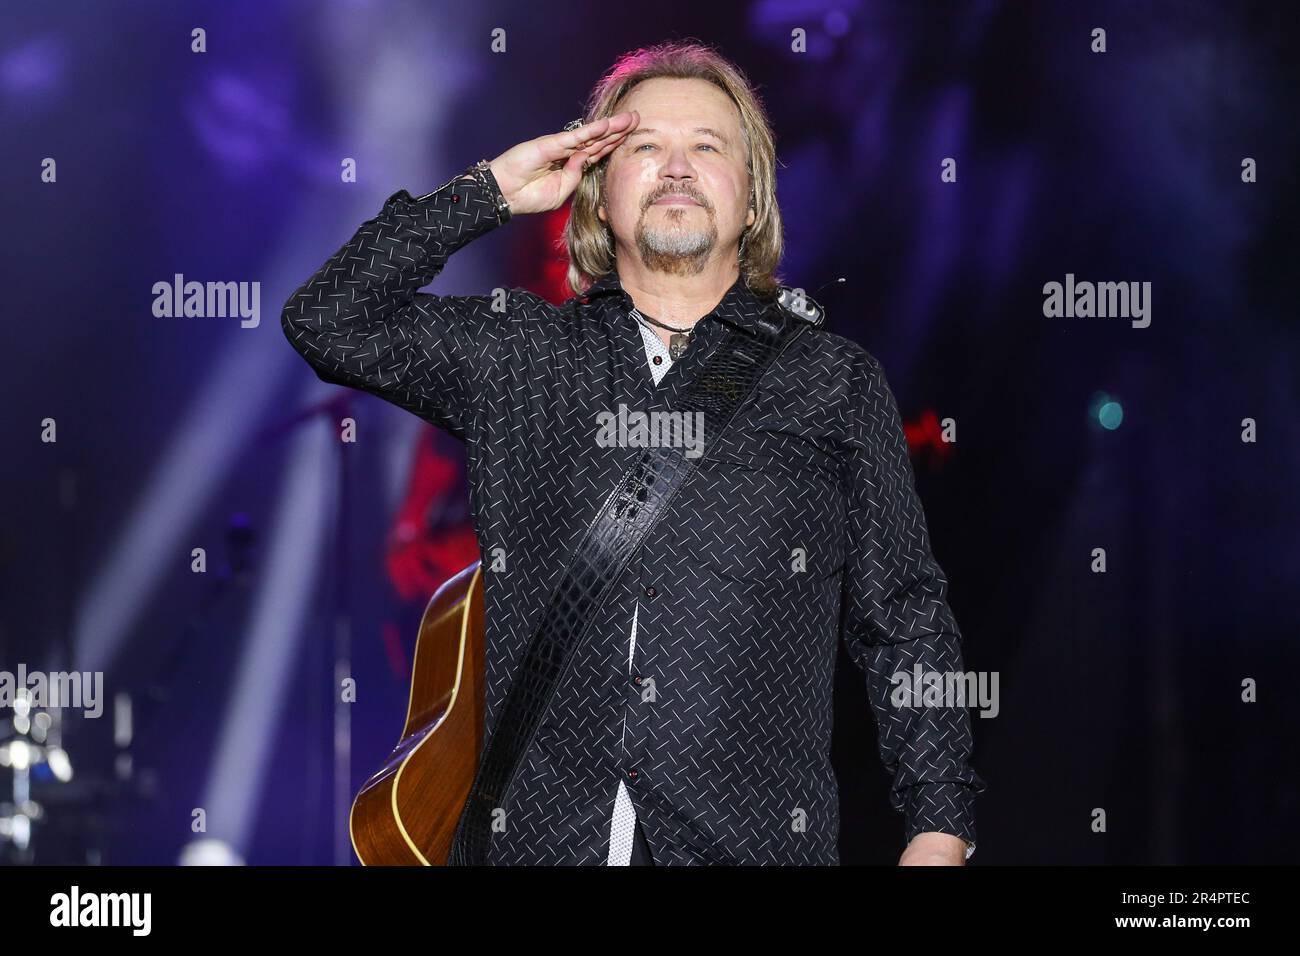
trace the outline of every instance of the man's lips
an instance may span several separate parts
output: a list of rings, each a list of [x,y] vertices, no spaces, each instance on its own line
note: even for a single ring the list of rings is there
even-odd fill
[[[698,206],[701,204],[688,196],[677,194],[671,194],[663,197],[653,203],[655,205],[663,205],[667,204],[678,205],[694,205]]]

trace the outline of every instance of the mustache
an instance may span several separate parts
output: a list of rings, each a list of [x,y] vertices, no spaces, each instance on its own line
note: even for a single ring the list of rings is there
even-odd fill
[[[678,195],[685,196],[692,199],[702,207],[707,209],[711,208],[703,196],[691,190],[665,190],[651,196],[645,204],[647,208],[659,200],[668,196]]]

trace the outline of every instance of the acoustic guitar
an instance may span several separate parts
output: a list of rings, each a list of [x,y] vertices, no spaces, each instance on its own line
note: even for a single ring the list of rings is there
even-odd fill
[[[484,593],[480,562],[474,563],[443,584],[431,599],[422,617],[414,657],[406,722],[398,744],[381,768],[361,787],[350,812],[350,831],[354,850],[363,865],[446,865],[460,816],[471,789],[482,751],[484,724]]]

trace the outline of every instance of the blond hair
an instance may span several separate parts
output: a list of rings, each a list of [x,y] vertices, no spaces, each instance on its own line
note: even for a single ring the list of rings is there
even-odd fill
[[[752,292],[762,297],[774,297],[781,278],[775,272],[783,251],[783,225],[776,197],[776,160],[774,139],[762,102],[741,71],[713,49],[695,41],[672,41],[624,53],[593,89],[583,119],[584,123],[615,115],[622,100],[640,83],[653,78],[699,79],[715,84],[738,108],[745,143],[755,221],[742,234],[739,259],[740,274]],[[596,214],[603,201],[605,172],[609,158],[607,154],[599,163],[585,168],[572,199],[570,215],[562,237],[568,253],[567,285],[574,294],[580,294],[593,283],[615,269],[614,240],[609,226]]]

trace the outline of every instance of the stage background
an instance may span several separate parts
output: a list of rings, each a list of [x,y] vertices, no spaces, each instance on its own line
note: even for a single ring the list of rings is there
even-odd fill
[[[0,181],[3,191],[4,335],[0,549],[0,668],[103,670],[107,711],[99,721],[70,717],[60,728],[72,779],[36,767],[32,795],[44,808],[25,853],[0,836],[4,862],[176,863],[194,840],[193,809],[205,808],[209,859],[227,851],[252,864],[350,862],[333,764],[334,615],[343,601],[352,613],[351,767],[344,791],[354,792],[395,742],[406,707],[406,674],[425,588],[474,558],[459,444],[391,405],[321,383],[285,341],[278,319],[284,300],[398,188],[427,192],[470,163],[563,126],[617,55],[643,44],[690,36],[715,45],[758,82],[776,130],[788,250],[781,275],[823,302],[832,328],[881,360],[909,429],[918,488],[964,639],[966,668],[999,674],[999,715],[974,719],[980,864],[1290,862],[1297,856],[1300,422],[1297,377],[1297,36],[1284,3],[675,3],[260,2],[6,3],[0,13]],[[890,811],[862,679],[840,651],[834,757],[843,797],[842,862],[895,862],[902,820]],[[518,219],[458,254],[431,290],[460,295],[519,285],[559,301],[558,213]],[[1151,282],[1151,322],[1043,316],[1043,285],[1078,280]],[[260,282],[260,319],[155,317],[152,287],[180,273],[190,280]],[[340,508],[339,412],[355,417],[360,440],[347,447],[348,507]],[[389,548],[401,524],[418,529],[414,545]],[[11,800],[12,766],[0,766],[0,804]],[[113,714],[117,694],[130,698],[130,727]],[[938,441],[936,422],[954,419],[957,441]],[[206,549],[207,573],[191,571],[192,548]],[[1093,548],[1106,548],[1107,573],[1092,572]],[[206,31],[206,52],[191,51],[193,28]],[[0,746],[17,734],[6,711]]]

